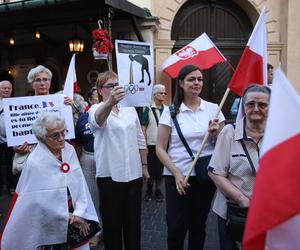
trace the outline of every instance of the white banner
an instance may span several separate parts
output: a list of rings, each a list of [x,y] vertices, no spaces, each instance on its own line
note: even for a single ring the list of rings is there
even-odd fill
[[[72,110],[72,106],[63,104],[64,99],[64,95],[60,94],[53,94],[55,95],[32,96],[9,98],[4,98],[3,101],[4,114],[7,139],[8,146],[12,146],[21,145],[25,142],[30,143],[36,143],[37,141],[35,137],[32,132],[32,125],[37,116],[41,112],[46,111],[50,111],[59,112],[64,118],[66,122],[66,128],[68,132],[65,139],[70,139],[75,138],[74,129]]]
[[[137,42],[133,41],[128,41],[116,40],[115,46],[116,50],[117,65],[118,71],[119,84],[125,88],[126,94],[125,98],[120,102],[120,106],[127,107],[139,107],[150,106],[151,102],[154,77],[153,49],[150,43]]]

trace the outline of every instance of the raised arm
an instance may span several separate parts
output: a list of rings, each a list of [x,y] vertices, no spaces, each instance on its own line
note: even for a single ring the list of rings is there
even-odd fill
[[[99,106],[95,113],[95,119],[98,125],[101,126],[105,123],[112,109],[118,102],[124,98],[125,94],[124,88],[121,86],[117,86],[112,89],[110,93],[110,94],[106,100],[104,100],[103,104]]]

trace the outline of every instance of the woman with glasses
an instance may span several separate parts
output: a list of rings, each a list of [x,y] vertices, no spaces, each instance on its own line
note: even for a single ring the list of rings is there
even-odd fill
[[[88,241],[99,229],[92,231],[92,224],[98,225],[98,218],[76,154],[74,148],[65,141],[66,128],[64,119],[57,112],[43,112],[38,116],[33,125],[32,130],[38,141],[38,144],[29,156],[20,178],[16,191],[15,198],[12,203],[13,207],[7,221],[1,241],[1,249],[5,250],[14,249],[23,249],[42,250],[46,249],[59,250],[67,250],[72,244],[72,249],[89,249]],[[77,246],[70,238],[70,227],[78,229],[78,234],[82,236],[82,241]]]
[[[99,74],[96,83],[97,90],[100,97],[103,101],[92,106],[89,111],[89,123],[94,135],[94,151],[96,163],[96,174],[100,195],[100,210],[102,218],[104,239],[104,248],[110,250],[121,250],[124,242],[125,250],[140,250],[141,224],[141,205],[142,185],[143,177],[147,179],[149,176],[147,168],[146,143],[136,111],[133,107],[118,107],[118,102],[122,100],[125,96],[125,91],[123,87],[118,85],[118,77],[112,70]]]
[[[235,241],[228,235],[226,226],[227,222],[227,201],[232,202],[242,207],[248,207],[253,189],[256,172],[258,167],[259,155],[267,117],[270,94],[270,87],[253,84],[244,90],[242,101],[243,109],[245,114],[243,119],[237,121],[235,127],[230,124],[226,125],[220,133],[218,137],[213,155],[209,165],[209,175],[216,185],[218,191],[213,206],[213,210],[218,216],[218,226],[220,245],[220,249],[225,250],[232,250],[239,249]]]
[[[34,91],[35,96],[47,95],[51,94],[49,92],[51,85],[52,73],[49,69],[42,65],[38,65],[37,67],[31,69],[28,74],[27,79],[28,81],[31,85]],[[14,147],[14,149],[16,153],[15,158],[20,158],[20,159],[25,158],[25,155],[29,153],[34,149],[35,145],[35,144],[30,145],[26,142],[22,143],[24,144]],[[64,97],[64,104],[69,105],[73,105],[73,101],[72,99],[68,97]],[[13,167],[15,173],[19,172],[20,170]],[[14,161],[19,161],[19,159],[14,159],[16,160]]]
[[[192,163],[192,159],[179,136],[178,131],[175,126],[174,119],[176,118],[182,133],[193,154],[196,155],[207,132],[209,132],[209,139],[202,152],[201,157],[211,155],[214,149],[214,142],[219,132],[224,125],[224,118],[223,114],[219,114],[219,119],[213,120],[218,109],[218,105],[207,101],[199,97],[203,87],[203,76],[201,71],[197,66],[191,65],[186,65],[179,72],[176,82],[176,86],[172,112],[168,107],[163,112],[159,122],[156,149],[157,156],[165,166],[164,170],[164,174],[166,193],[166,204],[168,235],[168,250],[183,250],[187,231],[188,233],[188,250],[200,250],[204,248],[206,221],[215,190],[214,185],[210,182],[197,181],[194,170],[188,182],[184,181],[186,176]]]

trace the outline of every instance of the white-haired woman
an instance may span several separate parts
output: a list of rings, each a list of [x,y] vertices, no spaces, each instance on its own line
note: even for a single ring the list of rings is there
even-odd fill
[[[3,234],[0,247],[2,250],[23,249],[33,250],[38,249],[68,249],[70,242],[69,240],[70,228],[77,228],[81,236],[87,240],[94,235],[89,235],[91,228],[91,224],[98,225],[98,218],[87,187],[80,165],[73,147],[65,141],[66,128],[64,119],[58,113],[52,112],[44,112],[39,115],[33,125],[33,132],[38,139],[38,143],[36,147],[29,156],[25,167],[22,172],[16,191],[15,198],[12,203],[13,207],[7,221]],[[84,242],[78,249],[89,249],[89,244]],[[73,245],[74,248],[78,247]]]
[[[34,96],[48,95],[50,94],[50,90],[52,77],[52,73],[49,69],[42,65],[38,65],[37,67],[31,69],[29,72],[27,77],[28,83],[30,83],[34,91]],[[31,145],[26,142],[22,143],[24,144],[14,147],[15,152],[19,154],[20,155],[24,155],[33,150],[34,146],[35,145]],[[70,97],[65,97],[64,100],[64,104],[69,105],[73,105],[73,101]]]
[[[142,127],[146,140],[148,151],[147,159],[148,165],[148,169],[150,176],[149,180],[147,182],[147,188],[145,196],[143,201],[149,201],[153,199],[159,202],[163,202],[164,197],[161,191],[161,186],[163,169],[163,165],[160,161],[156,155],[156,147],[157,129],[160,117],[166,105],[164,105],[166,94],[165,86],[161,84],[155,84],[153,88],[153,101],[150,107],[146,107],[143,112],[141,122]],[[153,194],[153,186],[155,182],[155,190]]]

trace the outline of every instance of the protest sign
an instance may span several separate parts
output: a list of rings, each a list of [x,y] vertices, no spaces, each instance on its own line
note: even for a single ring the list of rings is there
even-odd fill
[[[74,130],[72,111],[72,106],[63,104],[64,95],[60,94],[53,95],[35,96],[9,98],[4,98],[3,101],[4,114],[7,139],[8,146],[14,146],[23,144],[23,142],[34,143],[38,142],[32,132],[32,125],[37,116],[40,112],[47,111],[59,112],[64,118],[66,122],[66,128],[68,132],[65,139],[71,139],[75,137]]]
[[[153,51],[151,43],[136,42],[130,41],[116,40],[116,45],[115,43],[116,51],[117,64],[118,72],[119,84],[125,88],[126,94],[125,98],[119,103],[120,106],[127,107],[133,106],[137,107],[150,106],[151,100],[154,77]]]

